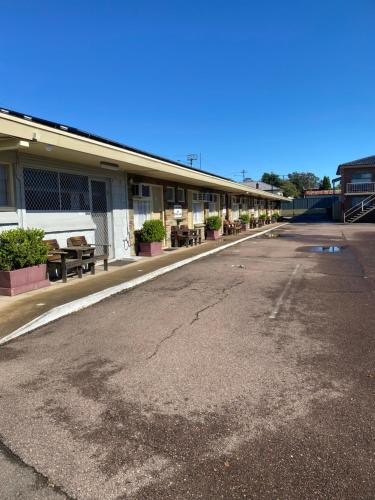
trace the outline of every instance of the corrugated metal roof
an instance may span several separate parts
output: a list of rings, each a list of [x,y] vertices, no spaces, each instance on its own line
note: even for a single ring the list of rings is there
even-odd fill
[[[217,177],[227,181],[232,181],[232,179],[207,171],[200,169],[191,166],[177,161],[135,148],[119,142],[111,140],[95,134],[81,130],[77,128],[33,116],[15,111],[8,108],[0,107],[0,113],[6,114],[31,121],[51,128],[65,131],[76,135],[94,140],[105,144],[110,145],[129,151],[133,152],[155,159],[163,161],[197,172],[199,172]]]

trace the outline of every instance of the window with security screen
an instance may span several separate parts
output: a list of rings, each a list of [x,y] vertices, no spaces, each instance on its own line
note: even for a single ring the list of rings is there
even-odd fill
[[[90,210],[88,177],[74,174],[69,174],[44,170],[31,169],[27,168],[24,173],[25,206],[27,211],[85,211]]]
[[[4,163],[0,163],[0,210],[3,208],[8,208],[12,206],[14,201],[13,194],[12,178],[11,173],[11,168],[9,164]]]

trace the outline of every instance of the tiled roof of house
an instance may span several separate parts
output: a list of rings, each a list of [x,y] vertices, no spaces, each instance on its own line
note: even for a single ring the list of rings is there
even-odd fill
[[[344,163],[339,165],[337,169],[337,174],[341,173],[340,172],[340,168],[342,167],[346,167],[353,166],[353,167],[360,166],[374,166],[375,168],[375,155],[371,156],[370,156],[359,159]]]
[[[272,185],[261,181],[254,181],[245,179],[243,183],[252,187],[255,188],[265,191],[271,191],[276,192],[281,191],[281,188]]]
[[[333,189],[323,190],[317,189],[315,190],[308,190],[304,191],[304,193],[305,197],[320,196],[328,195],[332,195],[340,193],[340,191],[341,190],[337,189],[334,191]]]

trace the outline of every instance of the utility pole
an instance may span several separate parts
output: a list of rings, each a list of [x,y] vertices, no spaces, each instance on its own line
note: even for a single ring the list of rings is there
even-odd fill
[[[244,181],[245,179],[245,175],[247,172],[244,168],[241,172],[242,176],[242,180]]]

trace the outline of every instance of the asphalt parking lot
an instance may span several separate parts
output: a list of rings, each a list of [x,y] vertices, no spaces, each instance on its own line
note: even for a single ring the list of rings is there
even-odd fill
[[[208,257],[37,330],[0,348],[0,498],[159,499],[346,499],[375,497],[375,356],[374,286],[375,282],[375,227],[371,225],[311,224],[291,224],[277,231],[276,237],[259,237]],[[341,247],[338,253],[309,252],[311,246]]]

